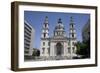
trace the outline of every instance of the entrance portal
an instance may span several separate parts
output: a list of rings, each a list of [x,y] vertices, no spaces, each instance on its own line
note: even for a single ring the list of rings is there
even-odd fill
[[[60,42],[56,44],[56,56],[61,56],[62,55],[62,51],[63,47],[61,43]]]

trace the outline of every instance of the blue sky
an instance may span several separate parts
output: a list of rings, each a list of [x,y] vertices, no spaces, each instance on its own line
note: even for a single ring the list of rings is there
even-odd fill
[[[32,26],[35,30],[35,36],[34,45],[33,43],[34,48],[38,48],[39,50],[40,46],[41,34],[42,26],[44,22],[45,18],[45,16],[48,16],[49,24],[49,32],[51,37],[53,35],[53,31],[55,27],[57,24],[59,18],[63,19],[62,20],[62,22],[65,27],[65,29],[67,36],[69,36],[68,32],[69,34],[69,29],[70,17],[73,16],[75,25],[75,27],[77,35],[77,39],[78,41],[82,41],[82,32],[81,34],[82,30],[83,26],[84,26],[90,17],[90,14],[84,14],[80,13],[82,14],[78,13],[68,13],[54,12],[46,12],[32,11],[24,11],[24,20],[26,20],[31,26],[32,24]]]

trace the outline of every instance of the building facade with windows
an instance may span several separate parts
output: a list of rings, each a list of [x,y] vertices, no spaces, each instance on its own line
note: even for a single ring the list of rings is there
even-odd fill
[[[59,57],[62,58],[71,58],[76,55],[76,48],[75,43],[77,42],[76,38],[76,34],[75,25],[73,19],[73,17],[71,17],[69,27],[70,25],[69,31],[69,35],[66,34],[65,30],[65,26],[64,26],[62,21],[61,18],[59,18],[54,30],[53,31],[53,36],[50,37],[49,34],[49,29],[50,31],[49,25],[49,21],[47,16],[46,15],[42,29],[41,40],[41,47],[40,54],[42,57],[46,57],[46,58],[50,57],[55,58]]]
[[[34,37],[35,31],[33,27],[26,21],[24,19],[24,55],[25,57],[30,56],[32,55],[33,51]]]

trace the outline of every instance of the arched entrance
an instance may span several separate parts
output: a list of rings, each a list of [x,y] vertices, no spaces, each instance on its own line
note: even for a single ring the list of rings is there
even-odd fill
[[[61,56],[62,54],[63,47],[61,43],[59,41],[56,45],[56,56]]]

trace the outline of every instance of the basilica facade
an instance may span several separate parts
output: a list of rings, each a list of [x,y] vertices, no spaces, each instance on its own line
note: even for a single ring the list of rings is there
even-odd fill
[[[75,25],[73,19],[73,17],[70,17],[70,21],[69,26],[71,28],[67,28],[69,29],[69,33],[67,36],[67,33],[65,31],[65,27],[63,23],[61,18],[59,18],[55,27],[52,34],[54,35],[52,36],[50,36],[49,33],[50,30],[49,25],[50,25],[49,22],[48,17],[46,16],[43,24],[42,27],[41,39],[41,43],[40,56],[43,57],[50,58],[48,57],[57,58],[57,57],[64,58],[73,58],[71,57],[76,56],[76,52],[77,48],[76,49],[75,43],[77,42],[76,38],[76,34]],[[53,25],[52,27],[54,27]]]

